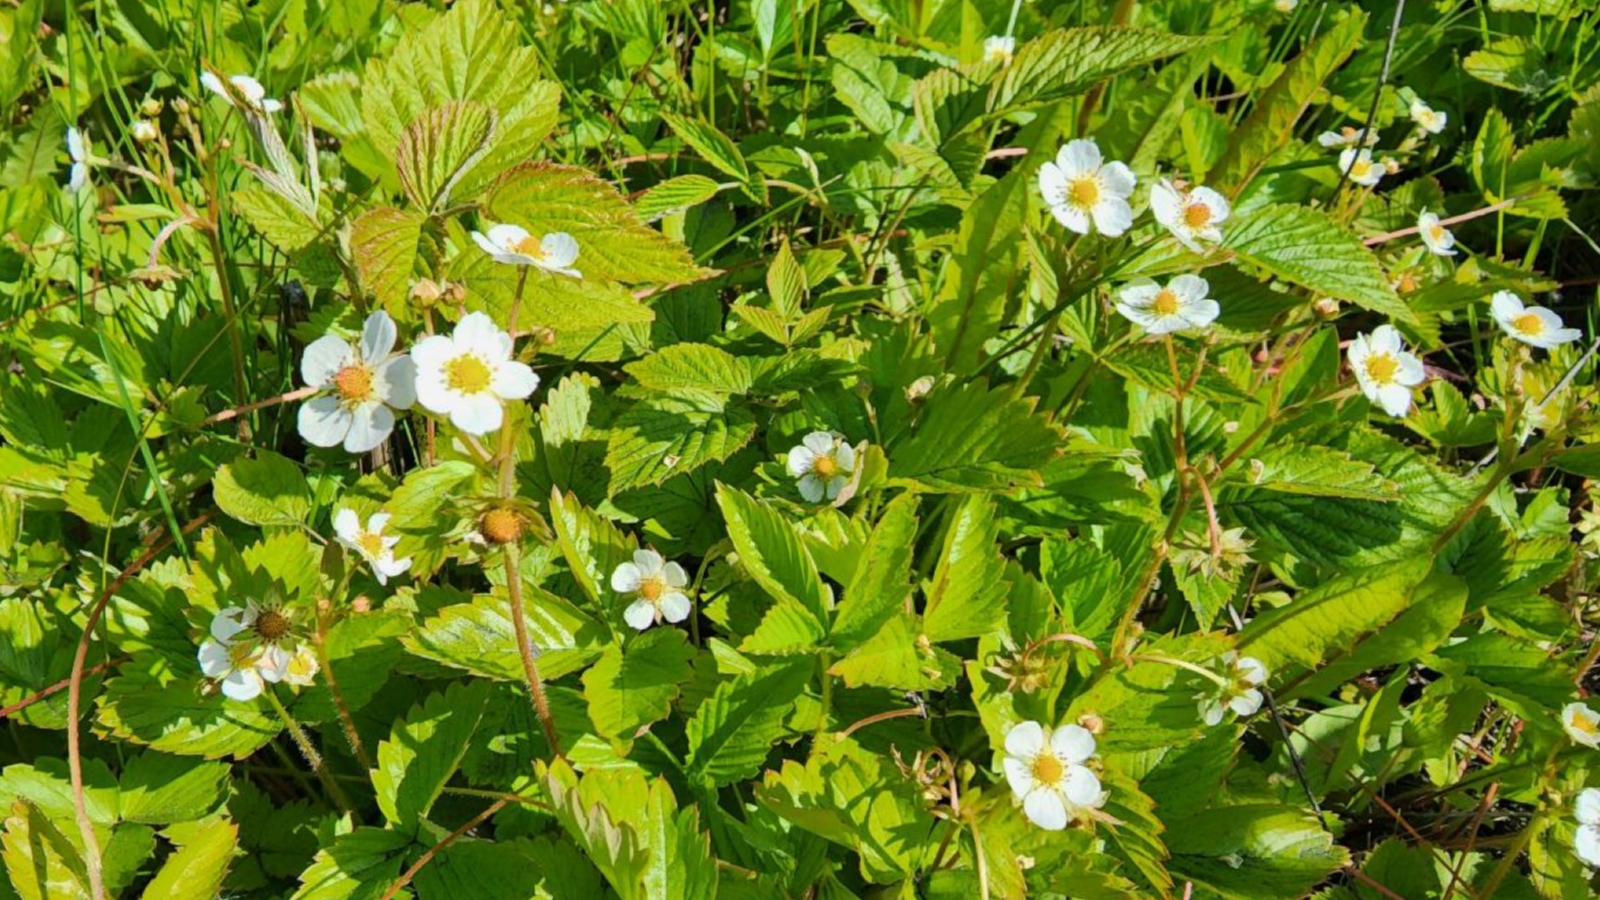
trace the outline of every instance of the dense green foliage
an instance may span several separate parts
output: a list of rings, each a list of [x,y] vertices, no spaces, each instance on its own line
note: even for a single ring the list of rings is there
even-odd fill
[[[1600,167],[1600,13],[1594,0],[1384,2],[876,0],[397,2],[393,0],[23,0],[0,5],[0,439],[0,899],[589,900],[1080,898],[1572,898],[1590,896],[1600,839],[1599,727],[1588,707],[1600,523],[1584,479],[1598,474],[1595,188]]]

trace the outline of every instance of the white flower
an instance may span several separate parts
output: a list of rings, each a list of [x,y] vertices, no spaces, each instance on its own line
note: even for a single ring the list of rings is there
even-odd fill
[[[1222,657],[1229,670],[1224,674],[1229,684],[1216,695],[1203,697],[1200,702],[1201,715],[1206,725],[1215,726],[1221,722],[1226,711],[1230,710],[1242,718],[1255,714],[1261,706],[1265,697],[1258,686],[1266,681],[1268,673],[1264,664],[1252,657],[1240,657],[1236,651],[1230,651]]]
[[[633,561],[619,564],[611,575],[611,588],[619,594],[633,594],[637,596],[624,611],[623,618],[631,628],[644,631],[663,619],[670,623],[683,622],[691,611],[691,601],[682,589],[688,585],[688,575],[677,562],[665,562],[658,552],[647,549],[633,552]]]
[[[579,245],[571,235],[564,232],[553,232],[538,239],[520,226],[501,224],[490,227],[487,234],[474,231],[472,235],[476,243],[498,262],[514,265],[532,265],[551,272],[581,278],[581,273],[572,266],[579,254]]]
[[[222,610],[213,618],[209,637],[198,650],[198,659],[202,674],[220,681],[224,695],[233,700],[251,701],[262,693],[266,683],[285,680],[293,656],[277,642],[288,633],[289,621],[276,610],[261,610],[252,600],[245,608],[229,607]]]
[[[1434,110],[1426,103],[1420,99],[1416,99],[1411,102],[1409,110],[1412,119],[1421,131],[1431,134],[1440,134],[1445,128],[1448,121],[1448,115],[1443,112]]]
[[[1180,190],[1164,178],[1152,189],[1150,201],[1151,210],[1158,222],[1169,230],[1184,245],[1197,252],[1201,252],[1200,241],[1219,242],[1223,238],[1219,224],[1228,219],[1231,210],[1227,199],[1214,190],[1201,186],[1185,192]]]
[[[1339,172],[1348,174],[1349,179],[1354,183],[1367,187],[1376,186],[1386,172],[1385,166],[1373,161],[1371,151],[1365,148],[1358,150],[1353,147],[1348,147],[1339,154]]]
[[[1190,273],[1174,277],[1165,287],[1147,279],[1131,283],[1120,290],[1117,311],[1153,336],[1192,329],[1202,329],[1210,325],[1220,313],[1220,304],[1208,297],[1209,285],[1204,278]]]
[[[203,86],[227,100],[231,104],[247,110],[262,113],[274,113],[282,109],[283,105],[279,100],[265,97],[265,90],[259,81],[248,75],[235,75],[228,78],[226,83],[217,75],[210,71],[203,71],[199,77]]]
[[[1573,702],[1565,706],[1561,712],[1562,725],[1567,734],[1574,742],[1590,748],[1600,748],[1600,715],[1581,702]]]
[[[398,576],[409,569],[412,562],[411,558],[396,559],[392,548],[401,540],[398,536],[384,536],[383,531],[391,516],[387,513],[374,513],[368,520],[366,528],[362,528],[359,515],[352,509],[343,508],[336,513],[333,523],[338,540],[347,547],[356,552],[371,565],[375,577],[380,585],[385,585],[388,578]]]
[[[1351,126],[1346,126],[1337,131],[1329,131],[1319,134],[1317,138],[1318,143],[1325,148],[1346,147],[1361,143],[1368,147],[1376,145],[1379,140],[1379,135],[1376,129],[1368,129],[1363,139],[1362,130]]]
[[[802,444],[790,450],[786,462],[789,474],[798,479],[798,489],[804,499],[812,503],[836,499],[843,488],[848,484],[856,464],[854,448],[828,432],[811,432],[803,439]]]
[[[87,185],[90,165],[87,141],[76,127],[69,127],[66,132],[66,142],[69,156],[72,161],[68,185],[69,189],[74,192],[80,191]]]
[[[1369,335],[1358,333],[1348,348],[1348,361],[1362,390],[1371,401],[1377,403],[1389,414],[1398,417],[1407,415],[1412,399],[1411,389],[1425,380],[1425,371],[1421,361],[1414,355],[1405,351],[1400,333],[1390,325],[1380,325]]]
[[[1575,855],[1586,865],[1591,868],[1600,868],[1600,789],[1586,788],[1579,792],[1574,804],[1574,816],[1579,824],[1574,840]]]
[[[1493,295],[1491,302],[1491,314],[1505,333],[1517,340],[1535,347],[1547,349],[1577,340],[1583,335],[1578,329],[1564,327],[1560,316],[1547,308],[1536,306],[1526,306],[1519,296],[1512,292],[1502,290]]]
[[[1441,224],[1439,216],[1424,209],[1417,219],[1417,229],[1423,243],[1430,252],[1440,256],[1456,256],[1455,238],[1452,232]]]
[[[319,395],[300,406],[297,429],[307,442],[317,447],[331,447],[341,443],[349,453],[365,453],[384,443],[395,425],[393,409],[408,409],[415,400],[415,365],[409,356],[392,353],[398,329],[388,314],[380,310],[366,318],[359,344],[352,344],[340,337],[327,334],[308,345],[302,358],[301,375],[307,386],[319,389]]]
[[[1009,63],[1015,53],[1016,39],[1011,36],[989,36],[984,43],[984,61],[991,62]]]
[[[1071,724],[1052,730],[1032,721],[1025,721],[1011,728],[1005,738],[1006,756],[1001,764],[1014,795],[1022,802],[1025,816],[1036,825],[1051,831],[1064,829],[1070,822],[1104,803],[1105,798],[1098,776],[1084,764],[1095,754],[1095,740],[1091,733],[1080,726]]]
[[[1108,236],[1120,236],[1132,226],[1133,216],[1128,200],[1136,183],[1136,176],[1121,162],[1102,163],[1102,155],[1093,139],[1078,139],[1069,142],[1061,148],[1054,162],[1046,162],[1040,169],[1039,188],[1053,215],[1066,229],[1085,235],[1094,229]]]
[[[1285,14],[1291,13],[1298,7],[1298,0],[1274,0],[1274,8],[1279,12]]]
[[[513,338],[500,330],[486,313],[473,312],[461,319],[450,336],[435,335],[425,338],[413,347],[412,355],[417,367],[416,394],[422,406],[435,413],[448,416],[455,426],[467,434],[480,435],[499,429],[504,419],[503,401],[526,399],[538,387],[539,379],[529,366],[512,358]]]
[[[159,138],[159,131],[156,125],[148,120],[140,119],[133,121],[130,125],[130,135],[136,142],[143,143],[153,142]]]

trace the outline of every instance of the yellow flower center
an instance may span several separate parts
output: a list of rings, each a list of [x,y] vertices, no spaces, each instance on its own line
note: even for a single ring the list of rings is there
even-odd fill
[[[384,550],[382,535],[376,532],[363,532],[358,539],[358,543],[362,550],[369,556],[378,557]]]
[[[1446,229],[1441,225],[1437,223],[1433,223],[1428,226],[1428,233],[1431,239],[1435,242],[1441,242],[1444,238],[1446,234]]]
[[[1589,737],[1600,735],[1600,720],[1591,718],[1581,713],[1577,713],[1571,717],[1569,725],[1571,729]]]
[[[543,259],[545,255],[540,238],[534,235],[529,235],[516,243],[512,246],[513,252],[536,259]]]
[[[812,465],[812,470],[814,474],[822,478],[831,478],[839,472],[839,465],[831,455],[819,455],[814,458]]]
[[[1395,357],[1388,355],[1374,355],[1368,357],[1365,363],[1365,368],[1368,375],[1373,381],[1379,384],[1386,384],[1392,381],[1399,368],[1399,362]]]
[[[1353,179],[1362,179],[1368,177],[1371,172],[1373,164],[1368,160],[1358,158],[1350,168],[1350,177]]]
[[[488,511],[480,518],[479,531],[488,542],[499,545],[507,544],[516,541],[522,536],[524,524],[521,516],[513,510],[504,508],[496,508]]]
[[[374,378],[372,370],[366,366],[358,363],[344,367],[333,376],[332,383],[339,398],[349,404],[357,404],[374,398]]]
[[[314,675],[318,667],[315,657],[308,653],[301,652],[290,658],[287,668],[287,673],[290,678],[301,680],[307,680]]]
[[[262,638],[268,641],[275,641],[289,633],[292,624],[287,617],[277,610],[268,610],[259,614],[253,626],[255,632]]]
[[[1203,228],[1211,222],[1212,215],[1211,211],[1205,203],[1192,203],[1184,209],[1183,218],[1186,225],[1193,229]]]
[[[1544,321],[1534,313],[1529,312],[1521,315],[1512,320],[1512,327],[1519,332],[1528,335],[1540,335],[1544,330]]]
[[[228,654],[231,667],[235,669],[242,669],[251,665],[256,648],[249,643],[235,643],[228,647]]]
[[[1062,781],[1065,774],[1065,767],[1051,752],[1042,752],[1034,760],[1031,767],[1034,780],[1038,783],[1047,786],[1056,786]]]
[[[642,579],[638,591],[639,596],[648,601],[655,603],[666,593],[668,586],[663,578],[659,574]]]
[[[475,394],[488,390],[492,377],[492,373],[487,364],[477,356],[469,353],[457,357],[449,361],[445,366],[446,382],[449,387],[463,394]]]
[[[1069,203],[1074,206],[1086,209],[1094,207],[1100,199],[1101,189],[1098,179],[1093,176],[1083,176],[1072,181],[1068,187],[1067,195]]]
[[[1152,305],[1154,312],[1161,316],[1171,316],[1177,314],[1180,308],[1180,301],[1177,295],[1169,289],[1163,288],[1157,293]]]

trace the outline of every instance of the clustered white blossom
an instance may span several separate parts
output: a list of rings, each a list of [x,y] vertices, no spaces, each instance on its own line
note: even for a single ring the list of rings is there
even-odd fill
[[[1574,852],[1578,859],[1589,868],[1600,868],[1600,789],[1586,788],[1580,791],[1574,803],[1574,817],[1578,823],[1574,839]]]
[[[835,500],[850,481],[856,466],[855,449],[842,439],[829,432],[818,431],[807,434],[800,445],[790,450],[786,459],[787,470],[797,481],[797,486],[802,498],[811,503]]]
[[[1260,709],[1265,697],[1259,686],[1267,680],[1268,670],[1260,660],[1246,656],[1242,657],[1235,651],[1230,651],[1222,657],[1226,670],[1223,677],[1226,684],[1220,686],[1220,691],[1210,692],[1198,699],[1202,720],[1209,726],[1219,725],[1229,710],[1241,718],[1253,715]]]
[[[394,549],[401,539],[397,536],[383,534],[391,516],[387,513],[373,513],[364,528],[361,523],[359,514],[348,508],[342,508],[336,514],[333,521],[336,535],[341,544],[354,551],[371,566],[374,576],[380,585],[386,585],[388,578],[399,576],[409,569],[413,561],[409,558],[396,559]]]
[[[263,607],[252,600],[244,607],[228,607],[219,611],[212,620],[209,638],[199,647],[198,660],[203,675],[220,682],[222,693],[229,699],[244,702],[254,700],[265,690],[267,684],[282,682],[299,686],[310,686],[320,667],[311,649],[296,639],[291,620],[279,606],[269,604]]]
[[[643,631],[663,620],[674,624],[685,621],[693,605],[684,590],[688,584],[688,575],[677,562],[668,562],[655,550],[646,549],[633,552],[632,561],[619,564],[612,573],[610,584],[616,593],[635,597],[622,614],[629,627]]]
[[[1069,724],[1053,729],[1034,721],[1024,721],[1010,728],[1004,739],[1005,756],[1002,762],[1003,772],[1012,791],[1029,821],[1047,830],[1062,830],[1073,822],[1088,818],[1092,811],[1104,805],[1107,798],[1097,774],[1088,764],[1094,760],[1096,744],[1093,734],[1078,724]]]
[[[1393,326],[1385,324],[1376,327],[1370,335],[1358,333],[1348,347],[1348,361],[1362,391],[1371,401],[1380,405],[1390,416],[1403,417],[1408,413],[1412,400],[1412,388],[1422,383],[1426,376],[1424,366],[1416,356],[1405,351],[1402,336]]]
[[[1561,712],[1562,725],[1565,732],[1574,742],[1589,748],[1600,748],[1600,715],[1581,702],[1574,702],[1566,705]]]

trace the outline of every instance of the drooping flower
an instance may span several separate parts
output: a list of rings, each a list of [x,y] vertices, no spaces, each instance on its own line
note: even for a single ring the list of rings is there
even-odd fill
[[[1439,216],[1424,209],[1418,217],[1417,226],[1419,235],[1426,248],[1433,254],[1441,256],[1454,256],[1458,252],[1454,249],[1455,238],[1452,232],[1441,224]]]
[[[1376,186],[1387,171],[1383,164],[1374,162],[1371,151],[1365,148],[1359,149],[1348,147],[1339,154],[1339,171],[1346,174],[1352,182],[1367,187]]]
[[[251,601],[244,607],[225,607],[212,619],[209,638],[199,647],[198,658],[201,671],[207,677],[220,681],[223,694],[233,700],[248,701],[257,698],[269,683],[284,681],[293,684],[309,685],[317,670],[316,659],[298,645],[292,634],[292,623],[281,609],[270,606],[263,608]]]
[[[512,358],[513,341],[510,335],[500,330],[486,313],[474,312],[462,318],[451,335],[432,335],[417,343],[411,351],[417,367],[416,394],[421,405],[436,414],[448,416],[455,426],[467,434],[480,435],[499,429],[504,419],[503,402],[528,398],[538,386],[539,379],[529,366]]]
[[[1574,853],[1589,868],[1600,868],[1600,789],[1586,788],[1580,791],[1574,803],[1574,816],[1579,824],[1574,840]]]
[[[1222,657],[1227,670],[1223,676],[1229,683],[1218,692],[1201,697],[1199,707],[1205,725],[1214,726],[1221,722],[1226,712],[1230,710],[1241,718],[1255,714],[1261,707],[1265,696],[1258,687],[1266,681],[1268,673],[1264,663],[1252,657],[1242,657],[1235,651],[1230,651]]]
[[[1009,63],[1015,53],[1016,39],[1011,36],[989,36],[984,43],[984,58],[986,62],[998,62],[1004,64]]]
[[[1080,234],[1096,230],[1108,236],[1120,236],[1132,226],[1133,216],[1128,200],[1136,184],[1135,174],[1122,162],[1103,163],[1101,152],[1093,139],[1076,139],[1062,146],[1054,162],[1046,162],[1040,169],[1039,188],[1053,215],[1067,229]]]
[[[1491,301],[1491,315],[1506,334],[1523,343],[1546,350],[1578,340],[1583,334],[1579,329],[1563,327],[1563,321],[1557,313],[1542,306],[1526,306],[1518,295],[1510,291],[1503,290],[1494,294]]]
[[[1201,185],[1184,192],[1164,178],[1152,188],[1150,202],[1152,212],[1158,222],[1165,227],[1184,245],[1197,252],[1202,252],[1200,241],[1219,243],[1223,237],[1219,224],[1228,219],[1231,211],[1228,200],[1216,191]]]
[[[1405,351],[1403,341],[1398,331],[1390,325],[1380,325],[1369,335],[1358,333],[1349,345],[1348,360],[1362,390],[1371,401],[1378,404],[1391,416],[1402,417],[1408,413],[1412,400],[1412,388],[1422,383],[1426,376],[1422,362],[1414,355]]]
[[[1146,279],[1130,283],[1118,293],[1117,311],[1152,335],[1157,335],[1208,327],[1220,314],[1220,305],[1208,296],[1210,286],[1204,278],[1190,273],[1174,277],[1165,287]]]
[[[1420,99],[1414,99],[1410,104],[1409,110],[1411,118],[1421,131],[1430,134],[1440,134],[1445,128],[1448,121],[1448,115],[1444,112],[1434,110],[1425,102]]]
[[[227,100],[231,104],[248,111],[267,114],[278,112],[284,105],[278,100],[266,97],[266,91],[262,84],[252,76],[242,74],[230,76],[226,82],[214,72],[207,70],[201,72],[200,79],[203,86]]]
[[[788,472],[798,480],[798,489],[804,499],[812,503],[834,500],[849,482],[856,465],[854,448],[829,432],[818,431],[807,434],[800,445],[790,450],[786,460]]]
[[[88,183],[90,165],[87,141],[77,127],[69,127],[66,132],[66,142],[69,156],[72,162],[69,178],[68,189],[74,192],[80,192]]]
[[[571,235],[564,232],[553,232],[539,238],[517,225],[502,224],[489,227],[487,234],[474,231],[472,235],[477,245],[499,262],[512,265],[532,265],[544,270],[577,278],[582,278],[580,271],[572,267],[579,254],[579,245]]]
[[[351,508],[342,508],[336,513],[333,522],[337,538],[342,544],[359,554],[371,567],[375,577],[380,585],[385,585],[388,578],[399,576],[410,568],[412,561],[409,557],[396,560],[393,548],[401,539],[397,536],[386,536],[383,532],[391,516],[387,513],[375,513],[369,517],[366,527],[362,528],[359,515]]]
[[[657,551],[645,549],[634,552],[632,561],[619,564],[611,575],[611,588],[618,593],[635,595],[635,599],[624,610],[623,618],[630,627],[643,631],[662,620],[675,624],[687,619],[693,605],[683,590],[688,584],[687,572],[677,562],[666,562]]]
[[[1053,730],[1035,721],[1024,721],[1012,727],[1005,737],[1005,756],[1002,765],[1008,783],[1030,821],[1047,830],[1062,830],[1070,823],[1103,804],[1106,798],[1097,774],[1085,765],[1095,754],[1095,739],[1088,730],[1072,723]]]
[[[308,345],[302,358],[301,373],[306,386],[318,389],[319,394],[300,406],[297,429],[307,442],[319,447],[331,447],[342,443],[347,453],[365,453],[382,444],[393,430],[395,419],[393,410],[409,409],[416,399],[416,369],[411,357],[393,352],[399,330],[387,313],[379,310],[366,318],[359,343],[353,344],[336,335],[325,335]]]
[[[1344,126],[1340,130],[1324,132],[1318,135],[1317,142],[1325,148],[1348,147],[1360,143],[1368,147],[1374,146],[1378,143],[1380,136],[1376,129],[1366,129],[1364,138],[1362,129],[1350,126]]]
[[[1600,748],[1600,715],[1581,702],[1573,702],[1564,706],[1561,712],[1562,726],[1569,738],[1576,743],[1592,748]]]

